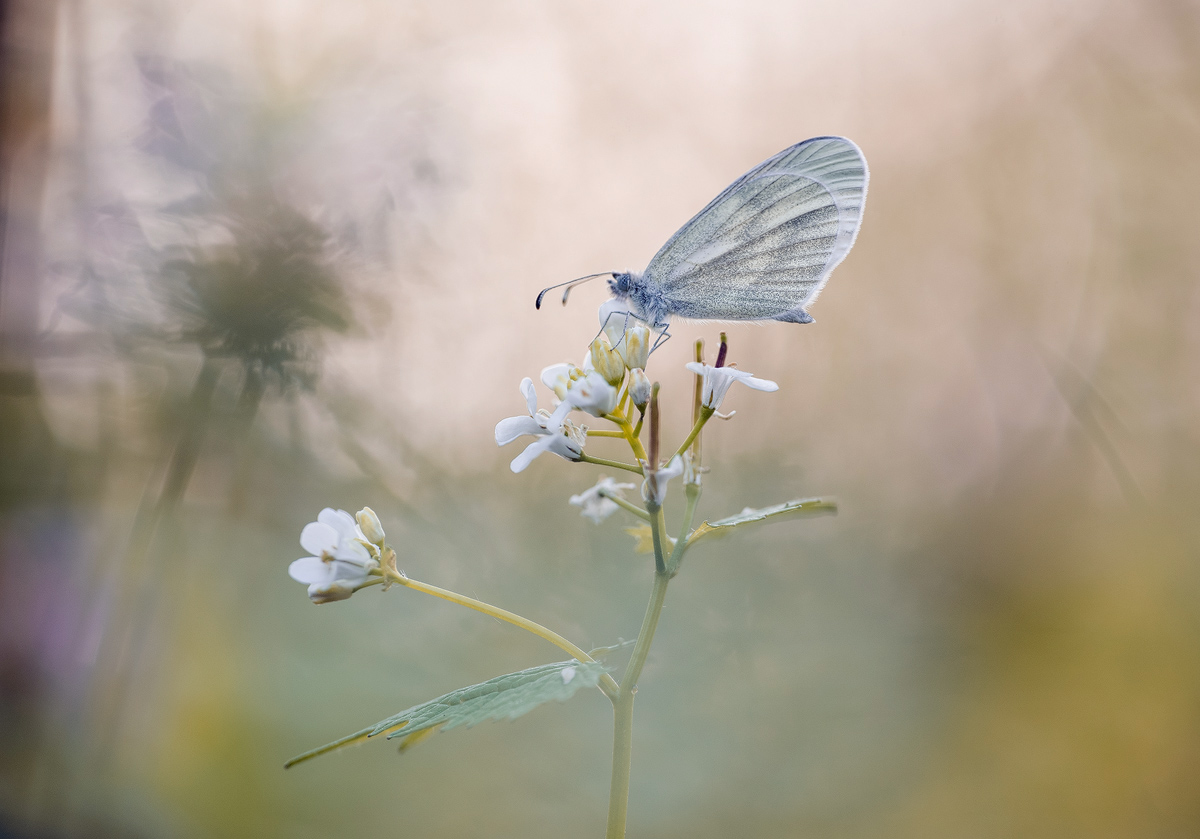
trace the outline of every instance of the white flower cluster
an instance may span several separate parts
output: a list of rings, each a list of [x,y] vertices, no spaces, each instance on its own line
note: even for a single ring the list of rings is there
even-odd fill
[[[367,506],[355,516],[343,510],[323,509],[315,522],[311,522],[302,529],[299,544],[312,555],[295,560],[289,567],[289,575],[295,580],[308,586],[308,597],[317,604],[347,599],[366,582],[372,571],[378,569],[380,553],[384,545],[385,534],[376,514]]]
[[[539,379],[558,399],[553,411],[539,409],[535,385],[531,377],[523,379],[519,388],[527,403],[527,414],[503,419],[495,427],[496,444],[502,447],[525,435],[536,438],[509,464],[513,472],[522,472],[538,456],[548,451],[570,461],[594,460],[583,455],[589,427],[575,424],[568,416],[573,410],[613,421],[635,437],[642,426],[631,432],[628,412],[632,406],[644,412],[654,389],[645,372],[655,335],[649,326],[627,310],[627,304],[612,299],[599,308],[600,330],[581,365],[559,364],[544,368]],[[701,404],[705,420],[718,412],[730,387],[735,381],[760,391],[776,391],[778,385],[724,364],[726,348],[722,334],[722,348],[715,365],[692,362],[685,366],[702,380]],[[570,503],[581,508],[582,515],[598,523],[619,509],[622,490],[634,488],[606,477],[591,488],[570,498]],[[646,468],[642,494],[645,502],[661,508],[669,480],[693,469],[686,452],[659,468]],[[645,456],[631,436],[640,464]]]
[[[601,333],[592,343],[582,365],[558,364],[544,368],[540,377],[543,384],[555,394],[558,402],[553,412],[538,408],[535,386],[529,377],[522,380],[520,390],[527,402],[528,416],[507,417],[496,425],[495,438],[498,446],[504,446],[523,436],[537,437],[509,464],[513,472],[521,472],[540,454],[550,452],[568,460],[579,461],[586,441],[587,427],[573,423],[567,416],[573,411],[582,411],[594,417],[605,417],[617,407],[626,371],[630,371],[629,395],[634,405],[643,409],[650,395],[650,383],[643,370],[650,353],[651,329],[627,312],[615,301],[610,301],[600,308]]]

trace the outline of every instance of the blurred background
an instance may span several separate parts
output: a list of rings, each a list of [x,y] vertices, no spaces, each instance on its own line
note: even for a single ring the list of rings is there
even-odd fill
[[[530,615],[588,648],[635,636],[653,573],[615,519],[593,527],[566,500],[595,481],[595,469],[544,457],[516,476],[491,436],[495,421],[525,410],[517,382],[551,363],[582,359],[604,289],[582,287],[567,308],[532,309],[539,288],[593,271],[641,269],[671,233],[744,169],[806,136],[845,133],[863,147],[873,171],[862,235],[803,326],[730,325],[731,360],[782,385],[779,394],[733,392],[737,418],[707,431],[704,518],[809,495],[837,495],[839,517],[779,524],[695,550],[672,589],[637,701],[630,836],[1183,837],[1200,836],[1200,204],[1200,7],[1171,1],[613,3],[5,0],[0,55],[0,836],[27,837],[600,836],[610,779],[611,709],[596,691],[507,723],[445,733],[403,755],[377,742],[283,772],[284,759],[451,689],[561,657],[556,649],[511,627],[404,589],[314,608],[286,573],[302,527],[324,506],[378,511],[409,575]],[[716,341],[718,324],[679,324],[650,367],[663,388],[668,436],[686,433],[691,340]]]

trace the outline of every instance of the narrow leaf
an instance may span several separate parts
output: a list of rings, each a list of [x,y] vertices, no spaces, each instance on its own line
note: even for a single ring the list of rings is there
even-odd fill
[[[423,730],[436,727],[448,730],[464,725],[469,727],[488,719],[514,719],[550,700],[564,701],[572,697],[581,687],[597,687],[600,677],[609,669],[599,662],[584,663],[572,660],[539,666],[497,677],[482,683],[462,688],[403,711],[377,724],[370,737],[400,726],[404,728],[388,734],[388,738],[411,735]]]
[[[780,520],[784,518],[811,517],[837,514],[837,505],[835,499],[819,498],[793,500],[769,507],[757,509],[745,508],[741,513],[711,522],[705,522],[695,529],[689,538],[689,545],[703,539],[720,537],[728,534],[739,527],[771,520]]]
[[[515,719],[541,704],[554,700],[566,701],[582,688],[597,687],[600,677],[610,669],[599,662],[582,662],[571,660],[536,667],[500,676],[484,682],[459,689],[401,712],[361,731],[295,757],[285,764],[285,768],[346,746],[361,742],[385,732],[388,738],[402,737],[401,750],[405,750],[436,731],[465,725],[469,727],[488,719]]]

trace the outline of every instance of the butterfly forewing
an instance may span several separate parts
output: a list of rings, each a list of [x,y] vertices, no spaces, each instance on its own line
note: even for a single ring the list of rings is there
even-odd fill
[[[769,319],[811,303],[854,242],[861,219],[868,177],[865,159],[853,142],[836,136],[806,140],[770,158],[734,182],[680,230],[658,252],[644,273],[644,281],[660,290],[672,313],[691,318],[722,319]]]

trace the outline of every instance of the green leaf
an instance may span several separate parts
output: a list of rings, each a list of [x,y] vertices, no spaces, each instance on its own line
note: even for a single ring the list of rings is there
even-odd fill
[[[794,500],[769,507],[759,509],[745,508],[741,513],[712,522],[705,522],[695,529],[689,538],[689,546],[703,539],[723,536],[742,526],[772,520],[779,520],[786,517],[811,517],[837,514],[837,505],[835,499],[821,498],[811,498]]]
[[[459,689],[407,709],[361,731],[296,757],[286,763],[285,768],[345,746],[361,742],[386,732],[387,738],[402,737],[401,751],[439,730],[448,730],[464,725],[469,727],[485,720],[514,719],[549,701],[566,701],[582,688],[596,687],[601,677],[609,668],[599,662],[581,662],[572,660],[544,665],[496,677],[487,681]]]

